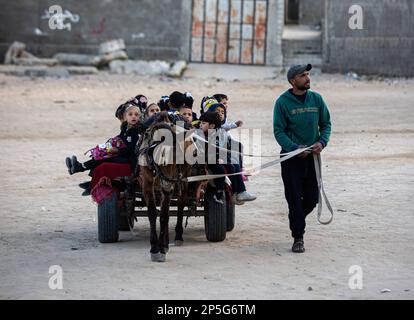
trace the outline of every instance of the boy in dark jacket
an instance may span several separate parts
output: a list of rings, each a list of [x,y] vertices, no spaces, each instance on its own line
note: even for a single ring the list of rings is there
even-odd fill
[[[207,111],[200,116],[200,129],[211,146],[215,147],[216,149],[214,153],[210,152],[208,144],[205,148],[205,159],[209,170],[214,174],[232,174],[240,172],[240,168],[237,164],[233,164],[230,154],[231,146],[231,140],[225,130],[221,129],[222,120],[217,112]],[[228,176],[232,183],[233,199],[234,203],[239,205],[244,204],[245,201],[252,201],[257,198],[247,192],[242,178],[240,174]],[[224,188],[225,178],[215,178],[214,180],[217,190],[217,192],[214,198],[218,203],[224,202],[223,194]]]

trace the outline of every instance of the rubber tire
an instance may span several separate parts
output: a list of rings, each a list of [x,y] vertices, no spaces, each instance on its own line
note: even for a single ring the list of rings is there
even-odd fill
[[[228,200],[226,201],[227,205],[226,209],[227,221],[227,231],[229,232],[233,230],[235,226],[235,209],[236,207],[234,202],[230,200]]]
[[[118,226],[119,228],[119,210],[117,202],[117,193],[113,192],[112,196],[110,198],[106,198],[102,203],[98,205],[98,238],[99,242],[104,243],[113,243],[118,241],[119,237]]]
[[[213,197],[216,191],[207,188],[205,195],[205,214],[204,218],[205,228],[205,232],[207,240],[211,242],[220,242],[226,239],[226,235],[227,227],[226,204],[221,204],[216,202]]]

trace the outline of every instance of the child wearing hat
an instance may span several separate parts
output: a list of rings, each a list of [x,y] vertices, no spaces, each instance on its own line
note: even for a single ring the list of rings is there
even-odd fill
[[[210,163],[208,157],[209,152],[208,147],[205,150],[205,154],[208,168],[212,171],[213,174],[224,174],[225,172],[229,174],[237,173],[241,172],[240,165],[230,155],[232,141],[227,132],[221,128],[222,121],[222,117],[219,112],[211,111],[205,111],[200,117],[200,128],[205,138],[209,143],[213,143],[216,148],[215,160],[214,163]],[[256,199],[256,197],[247,192],[244,182],[240,174],[238,175],[228,176],[232,183],[233,200],[236,204],[241,205],[246,201],[252,201]],[[218,191],[215,196],[215,200],[219,202],[223,201],[222,195],[222,191],[224,191],[224,178],[218,178],[214,180]],[[220,154],[222,153],[217,147],[227,149],[226,159],[220,159]],[[219,104],[216,108],[217,110],[224,109],[224,106]]]
[[[229,99],[227,95],[223,94],[216,94],[213,96],[216,101],[224,106],[224,120],[222,117],[222,129],[228,131],[230,136],[233,140],[236,145],[237,142],[238,146],[239,144],[238,149],[240,153],[243,153],[243,145],[239,142],[233,139],[233,137],[229,131],[240,127],[243,125],[243,121],[240,120],[235,122],[229,122],[227,116],[228,107],[228,103]],[[241,154],[239,157],[239,162],[240,168],[243,168],[243,158]],[[243,179],[247,182],[247,177],[243,175]]]

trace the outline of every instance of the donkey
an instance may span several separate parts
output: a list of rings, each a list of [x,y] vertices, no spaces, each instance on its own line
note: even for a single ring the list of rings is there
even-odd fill
[[[183,244],[183,212],[185,204],[188,202],[187,197],[188,184],[185,179],[191,174],[191,166],[187,164],[176,164],[177,145],[176,136],[178,128],[170,120],[167,112],[162,112],[144,134],[141,146],[139,151],[138,162],[140,166],[140,175],[142,180],[142,184],[144,199],[148,209],[148,215],[150,227],[151,260],[157,262],[165,262],[167,253],[169,248],[169,213],[170,201],[175,189],[178,193],[178,202],[177,223],[175,229],[175,244],[178,246]],[[157,233],[156,226],[157,215],[155,194],[154,189],[158,187],[161,193],[160,216],[160,232],[158,237]],[[165,137],[161,132],[166,132],[172,134],[173,140],[171,145],[162,145],[165,141]],[[190,138],[184,141],[184,153],[193,142]],[[169,156],[168,162],[164,159]],[[159,131],[162,129],[167,131]]]

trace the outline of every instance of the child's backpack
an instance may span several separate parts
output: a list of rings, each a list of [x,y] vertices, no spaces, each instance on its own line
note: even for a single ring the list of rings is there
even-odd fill
[[[117,137],[109,138],[107,142],[103,144],[99,144],[95,147],[85,152],[85,156],[89,151],[90,153],[90,157],[94,159],[95,160],[101,160],[113,157],[118,155],[116,153],[112,153],[113,148],[121,149],[126,147],[125,143],[122,140],[119,136],[115,136]]]

